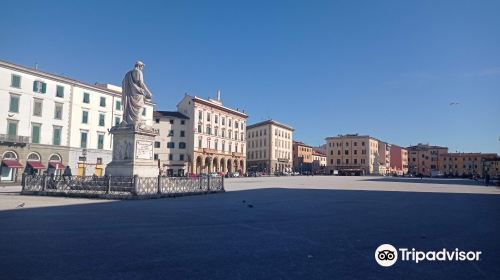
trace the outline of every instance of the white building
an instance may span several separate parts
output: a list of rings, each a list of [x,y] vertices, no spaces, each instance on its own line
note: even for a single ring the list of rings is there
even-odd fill
[[[189,118],[181,113],[174,111],[155,111],[153,116],[154,120],[153,127],[159,130],[159,135],[155,138],[154,155],[154,159],[159,161],[159,165],[161,169],[161,174],[169,176],[184,176],[188,170],[188,153],[187,142],[192,133],[189,133],[188,126]]]
[[[187,142],[188,168],[188,173],[227,172],[236,172],[245,173],[246,167],[246,141],[245,132],[247,115],[243,112],[223,106],[219,93],[217,99],[210,99],[206,100],[195,96],[187,95],[178,103],[177,107],[178,111],[189,118],[188,124],[186,129],[188,136]]]
[[[293,128],[273,120],[267,120],[251,125],[247,126],[247,153],[248,171],[255,171],[264,172],[272,174],[276,172],[290,172],[292,167],[293,139]]]
[[[109,85],[91,85],[65,77],[22,66],[16,65],[8,62],[0,61],[0,102],[6,105],[0,107],[0,119],[5,120],[0,123],[0,154],[2,162],[0,167],[1,181],[6,182],[19,181],[19,172],[60,172],[66,165],[70,166],[74,175],[101,175],[106,165],[111,159],[112,138],[107,132],[117,121],[121,121],[122,114],[121,107],[121,88]],[[147,103],[145,118],[151,125],[153,110],[153,103]]]

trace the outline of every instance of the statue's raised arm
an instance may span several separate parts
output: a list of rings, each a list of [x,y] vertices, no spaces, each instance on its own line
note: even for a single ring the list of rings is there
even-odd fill
[[[140,61],[137,61],[133,70],[127,72],[123,80],[122,85],[122,93],[123,115],[123,121],[128,124],[134,124],[139,123],[144,109],[144,99],[148,99],[148,100],[152,98],[152,94],[147,87],[144,81],[142,70],[144,68],[145,64]]]

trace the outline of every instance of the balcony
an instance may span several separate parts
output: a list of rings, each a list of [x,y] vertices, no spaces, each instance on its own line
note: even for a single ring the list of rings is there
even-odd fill
[[[278,162],[283,162],[288,163],[290,160],[287,158],[278,158],[278,160],[277,158]]]
[[[21,146],[23,147],[30,143],[30,137],[26,136],[11,135],[5,134],[0,134],[0,145],[8,145]]]
[[[207,148],[203,148],[203,153],[212,154],[214,154],[218,152],[214,149]]]
[[[243,157],[246,155],[242,154],[244,153],[232,152],[232,156],[235,157]]]

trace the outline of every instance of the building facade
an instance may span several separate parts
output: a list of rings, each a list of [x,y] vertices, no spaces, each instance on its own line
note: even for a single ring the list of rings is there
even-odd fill
[[[220,91],[217,98],[208,100],[186,94],[184,98],[177,104],[177,111],[189,118],[186,130],[188,135],[187,144],[188,173],[230,172],[237,172],[243,175],[246,171],[246,121],[248,116],[243,112],[223,106],[223,102],[220,98]]]
[[[409,173],[414,175],[433,176],[437,176],[441,174],[440,167],[443,163],[444,157],[449,152],[447,147],[436,146],[425,144],[419,144],[417,145],[408,147],[408,165]]]
[[[491,175],[495,175],[493,171],[497,168],[494,163],[499,160],[499,156],[494,153],[448,153],[443,155],[443,157],[440,161],[440,173],[445,176],[462,177],[484,177],[487,173]]]
[[[312,170],[313,174],[325,174],[326,172],[326,166],[327,160],[326,153],[322,153],[313,148],[313,153],[312,155],[313,159],[312,166]]]
[[[247,126],[247,171],[255,171],[273,174],[277,172],[290,172],[292,167],[292,145],[294,128],[278,122],[274,120],[268,120]]]
[[[391,174],[395,174],[401,176],[406,175],[408,172],[408,152],[406,149],[396,145],[391,145],[390,150],[390,172]]]
[[[380,162],[381,158],[379,154],[379,140],[370,136],[361,136],[357,134],[347,134],[334,137],[326,137],[327,151],[327,173],[331,175],[337,174],[342,175],[367,175],[369,174],[380,175]]]
[[[0,131],[1,181],[6,182],[19,182],[20,172],[37,173],[60,174],[66,166],[70,167],[74,175],[103,175],[104,168],[111,159],[112,139],[107,132],[117,121],[121,121],[121,88],[108,85],[90,85],[69,78],[6,62],[0,60],[0,101],[7,105],[0,108],[0,118],[7,121],[0,123]],[[144,119],[151,123],[153,103],[147,103]]]
[[[154,159],[158,161],[161,175],[172,176],[184,176],[188,170],[188,156],[187,141],[189,133],[187,129],[189,118],[181,113],[174,111],[155,111],[153,116],[154,118],[153,127],[159,130],[159,135],[155,138],[154,153]]]
[[[298,141],[293,141],[293,168],[295,172],[304,173],[311,173],[313,169],[313,148],[310,146]]]

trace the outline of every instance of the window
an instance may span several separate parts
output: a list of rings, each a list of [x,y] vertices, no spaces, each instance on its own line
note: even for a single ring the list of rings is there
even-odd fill
[[[218,123],[218,115],[215,115],[214,120],[215,123]]]
[[[202,126],[200,123],[198,126],[198,133],[202,133]]]
[[[54,119],[61,120],[62,120],[63,108],[63,104],[57,103],[55,104],[54,115]]]
[[[170,158],[168,159],[172,161],[173,159],[173,154],[169,154],[168,158]]]
[[[117,110],[121,110],[122,105],[121,107],[121,101],[118,101],[118,99],[115,103],[115,109]]]
[[[337,159],[337,165],[340,165],[341,160],[339,159]],[[333,158],[332,160],[332,165],[333,163]]]
[[[179,149],[185,149],[186,147],[186,143],[184,142],[179,142]]]
[[[354,159],[354,164],[357,164],[357,159]]]
[[[64,96],[64,87],[59,85],[57,85],[56,90],[56,97],[63,98]]]
[[[87,148],[87,140],[88,132],[84,131],[81,131],[81,142],[80,147],[83,148]]]
[[[120,124],[121,120],[122,119],[118,116],[115,116],[115,124],[116,126]]]
[[[146,116],[147,112],[147,109],[146,111],[147,108],[143,108],[142,115],[142,116]]]
[[[180,133],[180,137],[185,137],[185,131],[181,130]]]
[[[60,145],[61,143],[61,135],[62,127],[56,126],[54,126],[53,129],[53,145]]]
[[[199,121],[202,121],[203,117],[203,114],[201,110],[200,110],[198,114],[198,117]]]
[[[173,142],[167,142],[167,148],[175,148],[175,143]]]
[[[42,107],[43,101],[39,99],[35,99],[34,102],[33,112],[33,116],[37,116],[41,117],[42,115]]]
[[[100,107],[106,107],[106,97],[100,97]]]
[[[198,141],[198,147],[201,148],[202,148],[202,141],[200,138]]]
[[[181,125],[185,125],[185,120],[181,120]]]
[[[39,144],[40,142],[40,138],[41,124],[36,123],[32,123],[32,130],[31,139],[33,144]]]
[[[206,128],[206,133],[210,135],[211,135],[211,128],[212,127],[208,126]]]
[[[104,134],[98,134],[97,148],[99,149],[103,149],[104,145]]]
[[[102,165],[102,158],[98,157],[96,160],[96,164],[101,165]]]
[[[155,141],[155,148],[160,148],[161,142]]]
[[[210,119],[211,116],[210,113],[207,113],[207,121],[210,122],[211,121],[211,117]]]
[[[357,150],[354,150],[354,155],[357,155]]]
[[[158,118],[156,118],[155,121],[155,123],[158,123],[156,124],[160,123],[160,119]]]
[[[345,159],[346,164],[349,164],[349,159]]]
[[[174,136],[174,130],[169,130],[168,136]]]
[[[170,124],[174,124],[174,120],[172,119],[170,119],[169,122]]]
[[[14,113],[18,113],[19,111],[19,104],[20,96],[11,94],[10,96],[9,111],[10,112]]]
[[[226,118],[222,117],[222,125],[225,125],[225,119]]]
[[[82,111],[82,123],[84,124],[88,124],[88,111]]]
[[[13,74],[11,76],[11,87],[16,88],[20,88],[21,86],[21,76]]]
[[[159,158],[158,154],[154,154],[154,160],[158,160]]]
[[[46,93],[46,83],[39,81],[34,81],[33,86],[33,91],[39,93]]]
[[[101,113],[99,115],[99,126],[105,126],[105,114]]]
[[[180,154],[179,159],[179,160],[184,161],[184,154]]]
[[[85,92],[84,91],[83,98],[83,103],[88,103],[86,104],[90,103],[90,94]]]
[[[17,136],[17,130],[18,122],[16,121],[8,120],[8,136]]]

